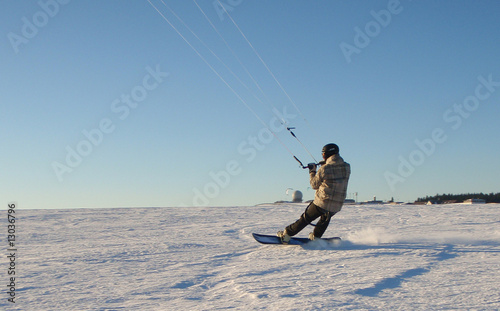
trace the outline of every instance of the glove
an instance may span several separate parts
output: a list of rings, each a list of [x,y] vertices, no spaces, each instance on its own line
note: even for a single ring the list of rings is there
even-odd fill
[[[314,163],[309,163],[307,166],[309,170],[309,173],[314,172],[316,172],[317,165]]]

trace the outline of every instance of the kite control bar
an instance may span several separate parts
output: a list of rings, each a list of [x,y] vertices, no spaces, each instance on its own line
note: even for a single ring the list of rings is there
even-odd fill
[[[295,156],[293,156],[294,158],[300,165],[303,169],[308,169],[309,167],[309,165],[314,165],[318,166],[323,165],[327,162],[323,161],[321,161],[317,163],[309,163],[309,164],[304,166],[302,162]]]

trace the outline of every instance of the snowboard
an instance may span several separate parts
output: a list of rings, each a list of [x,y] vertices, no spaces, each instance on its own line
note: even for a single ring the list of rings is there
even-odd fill
[[[273,235],[264,235],[262,234],[252,233],[253,236],[257,242],[264,244],[273,244],[294,245],[303,245],[313,241],[307,238],[296,237],[292,237],[290,241],[286,244],[282,243],[281,239],[277,236]],[[321,240],[326,241],[330,241],[334,242],[336,241],[340,242],[342,238],[338,237],[333,237],[329,238],[321,238]]]

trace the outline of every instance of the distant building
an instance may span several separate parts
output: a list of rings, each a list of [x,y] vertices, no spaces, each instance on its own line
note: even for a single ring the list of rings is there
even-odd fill
[[[475,199],[471,198],[473,199],[468,199],[463,202],[465,204],[485,204],[486,202],[485,200],[481,199]]]
[[[427,203],[428,202],[420,201],[416,201],[412,204],[417,205],[426,205]]]
[[[345,199],[344,204],[347,205],[352,205],[356,204],[356,201],[353,199]]]
[[[372,201],[366,201],[363,203],[368,204],[383,204],[384,202],[380,200],[378,200],[377,201],[376,196],[374,196]]]
[[[303,198],[303,195],[301,191],[297,190],[293,192],[292,197],[292,202],[297,203],[298,203],[302,202]]]

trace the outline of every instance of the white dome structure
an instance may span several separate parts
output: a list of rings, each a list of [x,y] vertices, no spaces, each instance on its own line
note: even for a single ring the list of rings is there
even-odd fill
[[[297,190],[293,192],[292,197],[292,202],[302,202],[303,198],[303,195],[301,191]]]

